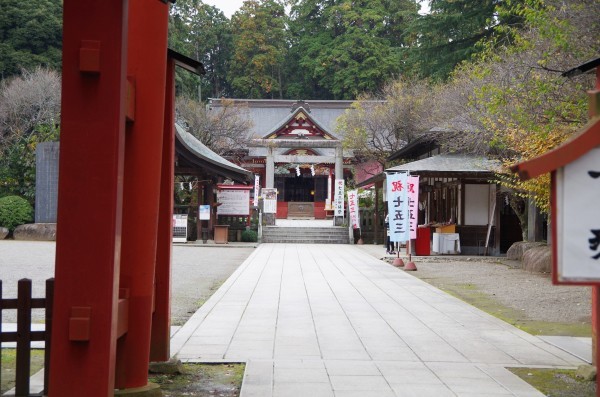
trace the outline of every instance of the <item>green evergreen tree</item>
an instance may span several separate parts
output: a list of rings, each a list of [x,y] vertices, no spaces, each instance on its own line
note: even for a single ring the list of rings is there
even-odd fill
[[[199,0],[179,0],[172,6],[169,27],[169,47],[175,50],[202,62],[206,71],[206,76],[200,77],[181,71],[177,73],[178,94],[198,100],[201,95],[203,100],[209,97],[229,96],[231,89],[226,79],[232,50],[230,22],[218,8],[205,4]]]
[[[500,13],[499,9],[507,3],[519,3],[523,0],[430,0],[430,13],[420,16],[412,21],[409,31],[412,36],[416,38],[417,42],[406,50],[406,63],[414,73],[423,77],[430,77],[436,80],[445,80],[459,63],[470,58],[475,54],[481,51],[484,47],[477,44],[493,39],[499,41],[498,35],[506,31],[498,28],[507,24],[513,24],[519,21],[516,15],[508,13]]]
[[[312,89],[316,96],[331,99],[352,99],[362,92],[373,92],[382,87],[385,82],[398,76],[403,71],[400,48],[408,44],[410,38],[406,33],[404,27],[408,21],[417,16],[418,6],[414,0],[364,0],[360,1],[342,0],[297,0],[293,3],[291,29],[293,39],[292,52],[298,60],[298,70],[303,71],[290,87],[299,87],[303,84]]]
[[[0,0],[0,78],[6,78],[20,73],[21,69],[32,69],[41,65],[55,69],[60,69],[62,51],[62,0]]]
[[[284,7],[281,1],[273,0],[246,0],[240,10],[232,16],[233,50],[233,56],[228,78],[236,96],[248,98],[283,98],[283,65],[287,50],[286,37],[286,19]]]

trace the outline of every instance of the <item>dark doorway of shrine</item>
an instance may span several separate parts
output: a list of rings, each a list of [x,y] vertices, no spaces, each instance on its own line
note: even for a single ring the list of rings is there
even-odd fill
[[[275,185],[278,190],[278,218],[298,219],[325,218],[325,202],[327,198],[327,176],[313,176],[309,173],[303,173],[299,176],[291,173],[290,174],[280,175],[275,178]]]
[[[290,174],[289,175],[279,176],[275,177],[275,185],[278,190],[278,200],[285,202],[325,202],[327,195],[327,176],[312,176],[309,174],[302,174],[298,176]]]
[[[285,201],[292,202],[314,202],[315,186],[313,177],[299,177],[295,178],[285,178]]]

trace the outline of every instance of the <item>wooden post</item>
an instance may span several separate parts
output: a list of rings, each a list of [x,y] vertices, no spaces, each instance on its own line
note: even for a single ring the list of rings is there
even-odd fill
[[[123,199],[123,216],[120,279],[119,288],[129,290],[128,324],[127,333],[118,341],[115,389],[127,389],[143,387],[148,384],[148,372],[150,352],[154,290],[161,174],[161,163],[163,143],[167,57],[167,33],[169,5],[157,0],[129,0],[128,57],[127,67],[128,79],[134,83],[128,95],[128,105],[135,109],[135,114],[128,117],[125,151]]]
[[[163,127],[163,143],[161,161],[160,201],[158,221],[158,234],[156,260],[154,301],[155,305],[152,320],[152,328],[150,352],[150,361],[159,362],[168,360],[170,356],[170,306],[171,284],[171,264],[173,229],[172,225],[174,203],[173,190],[175,181],[174,174],[174,142],[175,138],[174,121],[175,73],[175,60],[168,58],[167,63],[166,76],[165,107]]]
[[[44,353],[44,395],[48,394],[49,385],[51,348],[52,322],[53,314],[54,286],[54,278],[46,280],[45,312],[45,327],[44,340],[45,344]]]
[[[19,396],[28,396],[30,383],[31,333],[32,285],[31,279],[20,279],[18,283],[17,320],[17,330],[16,369],[15,395]]]
[[[118,280],[120,261],[123,166],[125,129],[125,100],[127,16],[126,5],[122,0],[65,0],[63,10],[63,35],[60,170],[55,273],[56,279],[52,333],[51,371],[49,397],[105,397],[113,395],[117,328]]]

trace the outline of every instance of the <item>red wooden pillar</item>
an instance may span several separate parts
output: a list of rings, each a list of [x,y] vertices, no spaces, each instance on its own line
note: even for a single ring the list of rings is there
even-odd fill
[[[118,279],[120,259],[123,167],[125,124],[124,108],[127,24],[125,2],[121,0],[64,0],[64,7],[60,169],[55,276],[56,282],[54,309],[49,397],[89,396],[113,396],[117,324]]]
[[[155,308],[152,319],[152,327],[150,361],[167,361],[170,356],[170,303],[171,281],[172,233],[172,222],[174,203],[173,195],[174,183],[174,123],[175,77],[175,62],[170,57],[167,61],[166,78],[165,107],[163,129],[163,144],[161,158],[160,203],[159,208],[155,281]]]
[[[149,361],[154,287],[154,280],[157,246],[159,208],[165,101],[168,12],[168,4],[155,0],[129,0],[128,75],[130,86],[127,97],[134,99],[128,113],[125,153],[123,212],[123,230],[121,254],[120,288],[127,290],[129,318],[127,333],[119,340],[117,351],[117,367],[115,389],[126,389],[145,387],[147,383]]]

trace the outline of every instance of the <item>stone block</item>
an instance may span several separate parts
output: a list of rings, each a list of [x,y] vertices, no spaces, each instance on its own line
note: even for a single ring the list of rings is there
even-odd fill
[[[545,273],[550,273],[552,266],[552,254],[551,247],[546,245],[541,246],[533,247],[524,252],[522,260],[522,268],[527,271]]]
[[[170,374],[180,374],[184,373],[183,365],[180,360],[172,358],[168,361],[164,362],[151,362],[149,368],[149,373]]]
[[[141,397],[162,397],[163,395],[159,385],[153,383],[149,383],[145,386],[136,388],[115,390],[114,396]]]
[[[57,219],[58,187],[59,142],[42,142],[37,145],[36,150],[36,187],[35,220],[36,223],[55,223]]]
[[[9,232],[9,229],[4,227],[0,227],[0,240],[4,239],[8,236]]]
[[[534,247],[546,246],[546,243],[541,242],[537,242],[519,241],[521,242],[516,242],[508,249],[507,254],[507,259],[514,260],[522,260],[524,253],[528,250]]]
[[[576,373],[576,377],[584,380],[585,381],[592,381],[596,380],[597,372],[597,370],[595,366],[589,365],[580,365],[577,369]]]
[[[13,232],[13,236],[15,240],[42,241],[56,241],[56,223],[36,223],[34,224],[27,224],[18,226]]]

